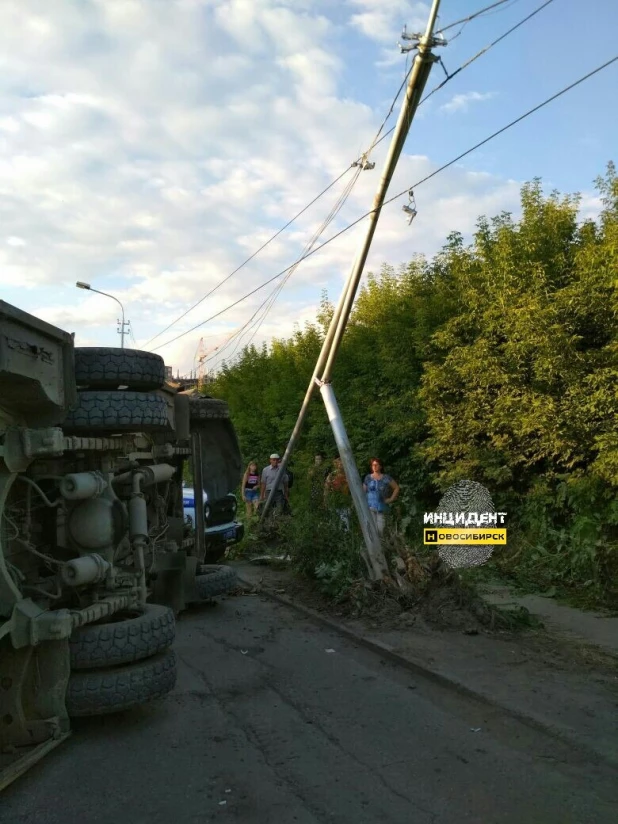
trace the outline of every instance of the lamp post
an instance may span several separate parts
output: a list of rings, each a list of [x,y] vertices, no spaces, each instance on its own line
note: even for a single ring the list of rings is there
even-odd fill
[[[121,309],[122,317],[120,333],[121,335],[121,348],[124,348],[125,325],[126,327],[125,319],[124,308],[119,299],[112,295],[93,288],[87,283],[79,281],[75,283],[77,288],[88,290],[111,298],[117,302]]]

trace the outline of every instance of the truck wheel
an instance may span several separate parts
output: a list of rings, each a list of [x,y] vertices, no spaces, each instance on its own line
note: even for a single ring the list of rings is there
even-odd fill
[[[166,378],[164,361],[162,357],[154,353],[138,350],[96,347],[75,347],[75,368],[76,382],[78,386],[97,390],[108,389],[117,389],[120,385],[137,391],[146,391],[158,389],[164,386]]]
[[[147,604],[142,613],[128,618],[119,613],[119,621],[86,625],[74,631],[69,641],[71,666],[72,670],[91,669],[116,666],[145,659],[164,651],[173,643],[175,636],[175,620],[173,610],[168,607],[154,604]]]
[[[151,393],[141,393],[129,391],[84,391],[78,393],[78,402],[76,408],[70,411],[63,426],[63,430],[68,434],[86,434],[105,431],[113,433],[130,432],[169,432],[171,428],[168,419],[166,400],[162,396]]]
[[[235,570],[227,566],[219,565],[200,565],[197,570],[196,583],[197,592],[200,599],[205,600],[225,594],[234,591],[238,586],[238,582]]]
[[[71,674],[66,695],[66,704],[67,712],[70,717],[78,717],[102,715],[128,710],[143,703],[164,696],[175,687],[177,672],[176,655],[171,649],[166,652],[137,663],[104,670],[77,672]]]
[[[197,421],[218,419],[218,420],[230,418],[228,403],[223,400],[207,398],[196,398],[190,397],[190,417],[191,421]]]

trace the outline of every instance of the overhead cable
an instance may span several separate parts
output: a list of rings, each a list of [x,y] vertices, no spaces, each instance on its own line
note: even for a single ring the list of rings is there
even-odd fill
[[[469,66],[484,54],[512,33],[555,0],[547,0],[542,5],[538,7],[496,39],[490,43],[452,72],[449,74],[441,60],[446,76],[445,80],[438,84],[420,101],[419,106],[430,98],[433,94],[440,90],[458,74]],[[250,340],[248,345],[250,344],[285,284],[294,271],[290,271],[282,284],[278,285],[259,307],[246,324],[226,340],[222,346],[213,357],[220,357],[222,350],[228,346],[237,335],[242,333],[253,320],[261,308],[275,295]],[[377,133],[372,144],[371,149],[375,148],[378,144],[394,131],[394,127],[380,137],[382,131],[409,76],[411,68],[406,73],[403,81],[384,120]],[[464,23],[490,11],[498,6],[502,5],[508,0],[502,0],[502,2],[493,4],[466,18],[446,27],[450,28],[460,23]],[[238,346],[238,344],[231,353],[232,357]],[[297,263],[302,260],[306,250]]]
[[[271,243],[325,194],[349,172],[352,166],[346,169],[317,195],[302,209],[237,267],[218,283],[201,298],[162,330],[146,342],[142,348],[147,346],[175,325],[223,285],[234,275],[245,266]]]
[[[618,54],[572,83],[496,131],[483,140],[477,143],[420,180],[385,201],[384,206],[400,198],[429,180],[516,125],[608,67],[618,60]],[[223,314],[287,273],[293,267],[300,261],[296,261],[262,283],[243,296],[210,317],[155,348],[160,349],[176,341]],[[313,255],[347,232],[371,214],[375,210],[370,210],[319,245],[315,247],[299,260],[303,260]]]
[[[466,17],[453,22],[444,27],[440,27],[437,33],[440,34],[459,25],[468,23],[477,18],[485,15],[494,9],[507,3],[512,3],[514,0],[499,0],[490,5]]]
[[[446,78],[423,97],[419,104],[419,106],[426,102],[430,97],[441,89],[462,71],[468,67],[504,39],[515,31],[541,11],[547,6],[551,4],[555,0],[545,0],[545,2],[530,13],[495,40],[490,43],[452,72],[450,74],[446,69],[441,59],[440,60],[446,74]],[[394,127],[382,135],[375,145],[379,144],[394,131]]]
[[[237,349],[244,332],[257,324],[257,328],[252,336],[252,340],[285,286],[309,251],[313,248],[323,234],[344,206],[361,172],[360,165],[353,177],[346,185],[344,190],[327,216],[306,245],[301,256],[296,264],[292,266],[285,276],[284,280],[279,284],[275,288],[260,305],[248,321],[229,337],[211,358],[205,360],[210,360],[215,357],[221,357],[222,352],[232,343],[233,339],[238,337],[238,342],[228,357],[232,357]],[[255,318],[266,304],[268,304],[261,318],[254,322]]]
[[[364,153],[327,186],[254,252],[237,267],[218,283],[195,303],[159,332],[144,343],[142,348],[147,346],[175,325],[209,297],[252,260],[344,177],[353,167],[361,165],[366,159],[372,150],[394,131],[394,127],[380,136],[385,125],[392,113],[397,100],[409,77],[411,67],[406,73],[402,82],[394,98],[390,108],[368,150]],[[443,81],[424,97],[420,105],[464,69],[554,0],[548,0],[542,5],[496,40],[491,43],[452,73]],[[461,23],[466,23],[479,16],[487,13],[496,7],[504,4],[508,0],[501,0],[463,19],[449,25],[440,31],[445,31],[450,28]]]
[[[368,157],[375,146],[380,142],[379,138],[382,131],[393,111],[400,94],[407,82],[411,69],[406,73],[386,115],[368,149],[364,152],[348,167],[307,204],[235,269],[218,283],[201,298],[162,330],[145,343],[144,348],[175,325],[200,304],[209,297],[252,260],[310,208],[346,175],[351,169],[356,167],[362,170],[366,167]]]

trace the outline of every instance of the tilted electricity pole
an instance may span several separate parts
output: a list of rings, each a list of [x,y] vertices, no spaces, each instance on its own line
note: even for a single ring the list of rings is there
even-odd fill
[[[446,44],[444,40],[434,38],[433,33],[440,0],[433,0],[425,35],[407,35],[407,40],[417,40],[417,53],[411,70],[406,92],[369,218],[369,225],[341,295],[326,335],[297,420],[280,465],[278,476],[266,502],[261,516],[263,520],[271,505],[292,452],[297,442],[315,387],[319,387],[342,461],[365,542],[364,556],[371,578],[381,579],[388,571],[377,529],[370,513],[351,447],[337,403],[331,381],[334,364],[352,308],[383,204],[394,172],[432,67],[437,58],[432,51],[433,46]]]

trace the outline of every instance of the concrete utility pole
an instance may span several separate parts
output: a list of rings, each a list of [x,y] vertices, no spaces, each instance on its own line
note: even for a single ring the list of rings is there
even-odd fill
[[[433,64],[438,58],[431,52],[432,46],[443,45],[446,41],[432,37],[440,1],[434,0],[424,35],[407,35],[405,39],[417,41],[417,51],[408,82],[404,99],[374,201],[366,235],[362,242],[331,321],[295,426],[281,462],[278,476],[264,507],[262,519],[266,516],[300,433],[314,390],[317,385],[323,397],[365,540],[366,551],[364,555],[371,578],[381,579],[388,571],[377,530],[367,504],[361,481],[331,383],[332,370],[352,308],[386,194]]]

